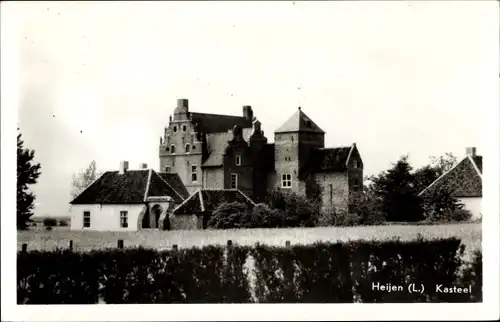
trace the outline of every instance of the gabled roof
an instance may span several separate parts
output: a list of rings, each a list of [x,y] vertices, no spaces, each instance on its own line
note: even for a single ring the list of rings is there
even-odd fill
[[[423,190],[420,194],[421,196],[425,196],[434,192],[440,189],[445,189],[451,192],[451,195],[456,198],[465,197],[482,197],[482,156],[467,156]]]
[[[93,183],[69,204],[137,204],[144,203],[148,196],[168,196],[172,197],[175,203],[180,203],[185,199],[182,195],[187,195],[187,190],[179,188],[177,181],[181,179],[174,179],[174,174],[165,177],[165,179],[152,169],[146,169],[142,170],[127,170],[123,175],[116,171],[110,171],[106,172]],[[169,182],[174,183],[175,189]]]
[[[311,154],[310,158],[306,163],[304,167],[305,172],[309,173],[324,172],[340,172],[347,171],[347,164],[352,150],[356,146],[352,145],[354,146],[349,146],[333,148],[326,148],[313,150]]]
[[[249,206],[255,206],[255,203],[238,189],[200,189],[194,193],[173,211],[174,214],[196,214],[204,212],[212,212],[217,209],[218,206],[225,202],[231,203],[232,202],[238,202],[247,204]]]
[[[302,111],[300,107],[280,128],[279,128],[274,132],[277,133],[297,132],[301,132],[326,133],[317,125]]]
[[[236,124],[242,128],[252,128],[252,121],[245,118],[246,117],[238,116],[223,115],[189,112],[193,123],[197,123],[198,131],[205,133],[217,133],[226,132],[232,129]]]
[[[228,143],[233,137],[233,133],[232,132],[216,133],[212,133],[207,135],[207,145],[209,154],[207,158],[202,165],[202,167],[219,167],[223,165],[224,157],[225,150]],[[250,137],[252,133],[252,128],[242,128],[243,136],[244,140],[248,142]]]
[[[182,181],[177,173],[158,173],[171,187],[185,199],[189,197],[189,193],[186,188]]]

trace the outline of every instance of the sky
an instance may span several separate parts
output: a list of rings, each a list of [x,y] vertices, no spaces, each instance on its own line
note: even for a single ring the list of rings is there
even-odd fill
[[[412,166],[419,167],[427,164],[430,157],[450,152],[459,157],[464,157],[466,147],[475,146],[479,154],[485,153],[484,138],[487,134],[481,124],[484,114],[496,106],[489,83],[498,80],[498,56],[498,13],[495,1],[342,2],[42,2],[18,3],[19,94],[18,123],[27,148],[35,149],[35,159],[42,164],[42,176],[32,188],[36,196],[35,215],[68,215],[72,174],[79,172],[94,159],[100,171],[117,169],[121,160],[128,160],[132,169],[144,162],[158,171],[158,144],[178,98],[188,98],[191,111],[221,114],[242,115],[242,105],[251,105],[269,141],[273,141],[273,132],[293,114],[299,107],[325,131],[327,147],[344,146],[356,143],[364,162],[364,175],[370,175],[385,170],[402,155],[408,154]]]

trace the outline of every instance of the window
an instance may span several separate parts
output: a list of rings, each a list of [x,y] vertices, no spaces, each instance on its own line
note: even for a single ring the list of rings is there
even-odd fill
[[[235,158],[235,164],[238,166],[242,165],[241,164],[241,157],[240,155],[236,155]]]
[[[174,126],[173,128],[173,132],[177,132],[177,126]]]
[[[233,173],[231,175],[231,184],[230,188],[233,189],[237,189],[238,185],[238,178],[237,174]]]
[[[168,147],[166,147],[166,152],[169,152],[170,150],[170,148]]]
[[[166,166],[165,168],[165,172],[168,173],[172,172],[171,171],[171,167],[170,166]]]
[[[291,174],[282,174],[282,188],[291,188],[292,184]]]
[[[120,211],[120,227],[123,228],[128,228],[128,211]]]
[[[196,146],[194,144],[192,147],[192,150],[196,150]]]
[[[330,197],[329,195],[330,203],[331,205],[333,202],[333,185],[331,184],[329,184],[329,191]]]
[[[83,216],[83,227],[86,228],[90,228],[90,212],[88,211],[84,211]]]
[[[197,166],[195,165],[194,164],[191,168],[192,171],[191,176],[191,181],[193,182],[197,182]]]
[[[186,132],[187,128],[187,126],[185,125],[182,126],[182,131],[185,132]]]
[[[358,163],[357,160],[354,160],[353,163],[353,167],[356,168],[358,167]]]
[[[188,153],[190,152],[190,145],[188,144],[186,144],[185,148],[185,152]]]
[[[171,145],[171,148],[170,149],[172,154],[176,153],[175,152],[175,145]]]

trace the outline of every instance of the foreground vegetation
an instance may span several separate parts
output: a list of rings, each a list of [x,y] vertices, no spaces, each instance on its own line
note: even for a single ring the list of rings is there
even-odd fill
[[[110,248],[117,247],[117,239],[123,239],[125,247],[136,246],[149,247],[159,249],[168,249],[175,245],[181,248],[210,245],[225,245],[229,239],[238,244],[251,246],[258,242],[262,244],[273,246],[284,246],[286,241],[290,241],[292,245],[299,244],[307,245],[319,241],[331,241],[329,242],[356,240],[377,240],[381,241],[399,238],[404,241],[415,240],[420,234],[427,240],[455,237],[459,238],[466,247],[466,255],[475,250],[481,248],[481,223],[469,223],[465,224],[429,225],[388,225],[353,227],[326,227],[304,228],[261,229],[194,230],[190,231],[171,231],[143,230],[135,232],[106,232],[61,230],[45,231],[18,231],[18,251],[23,243],[28,244],[28,250],[52,250],[56,248],[67,248],[71,239],[75,251],[88,251],[94,249]]]
[[[160,251],[148,249],[106,250],[83,253],[66,251],[46,252],[19,252],[17,262],[17,302],[23,304],[144,303],[297,303],[408,302],[476,302],[482,300],[482,259],[479,251],[469,264],[463,261],[461,240],[454,238],[429,241],[419,239],[407,242],[397,240],[380,242],[317,243],[310,245],[296,245],[289,247],[263,246],[210,246],[199,248]],[[453,294],[438,291],[435,285],[467,287],[468,293]],[[373,290],[373,284],[402,287],[399,291],[390,292]],[[417,288],[425,287],[425,292],[409,292],[407,286],[415,282]]]

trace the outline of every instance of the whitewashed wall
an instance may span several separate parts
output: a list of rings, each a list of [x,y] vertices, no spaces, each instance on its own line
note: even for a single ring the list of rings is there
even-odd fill
[[[482,210],[481,204],[482,198],[480,197],[466,197],[464,198],[458,198],[459,202],[463,204],[464,204],[464,208],[472,212],[472,220],[478,219],[481,218],[481,214]]]
[[[105,231],[135,231],[139,229],[137,223],[139,215],[144,205],[140,204],[136,205],[95,205],[72,205],[70,210],[71,220],[71,230],[82,230]],[[120,228],[120,211],[128,211],[128,228]],[[83,211],[90,211],[90,215],[91,219],[90,228],[83,228]]]

